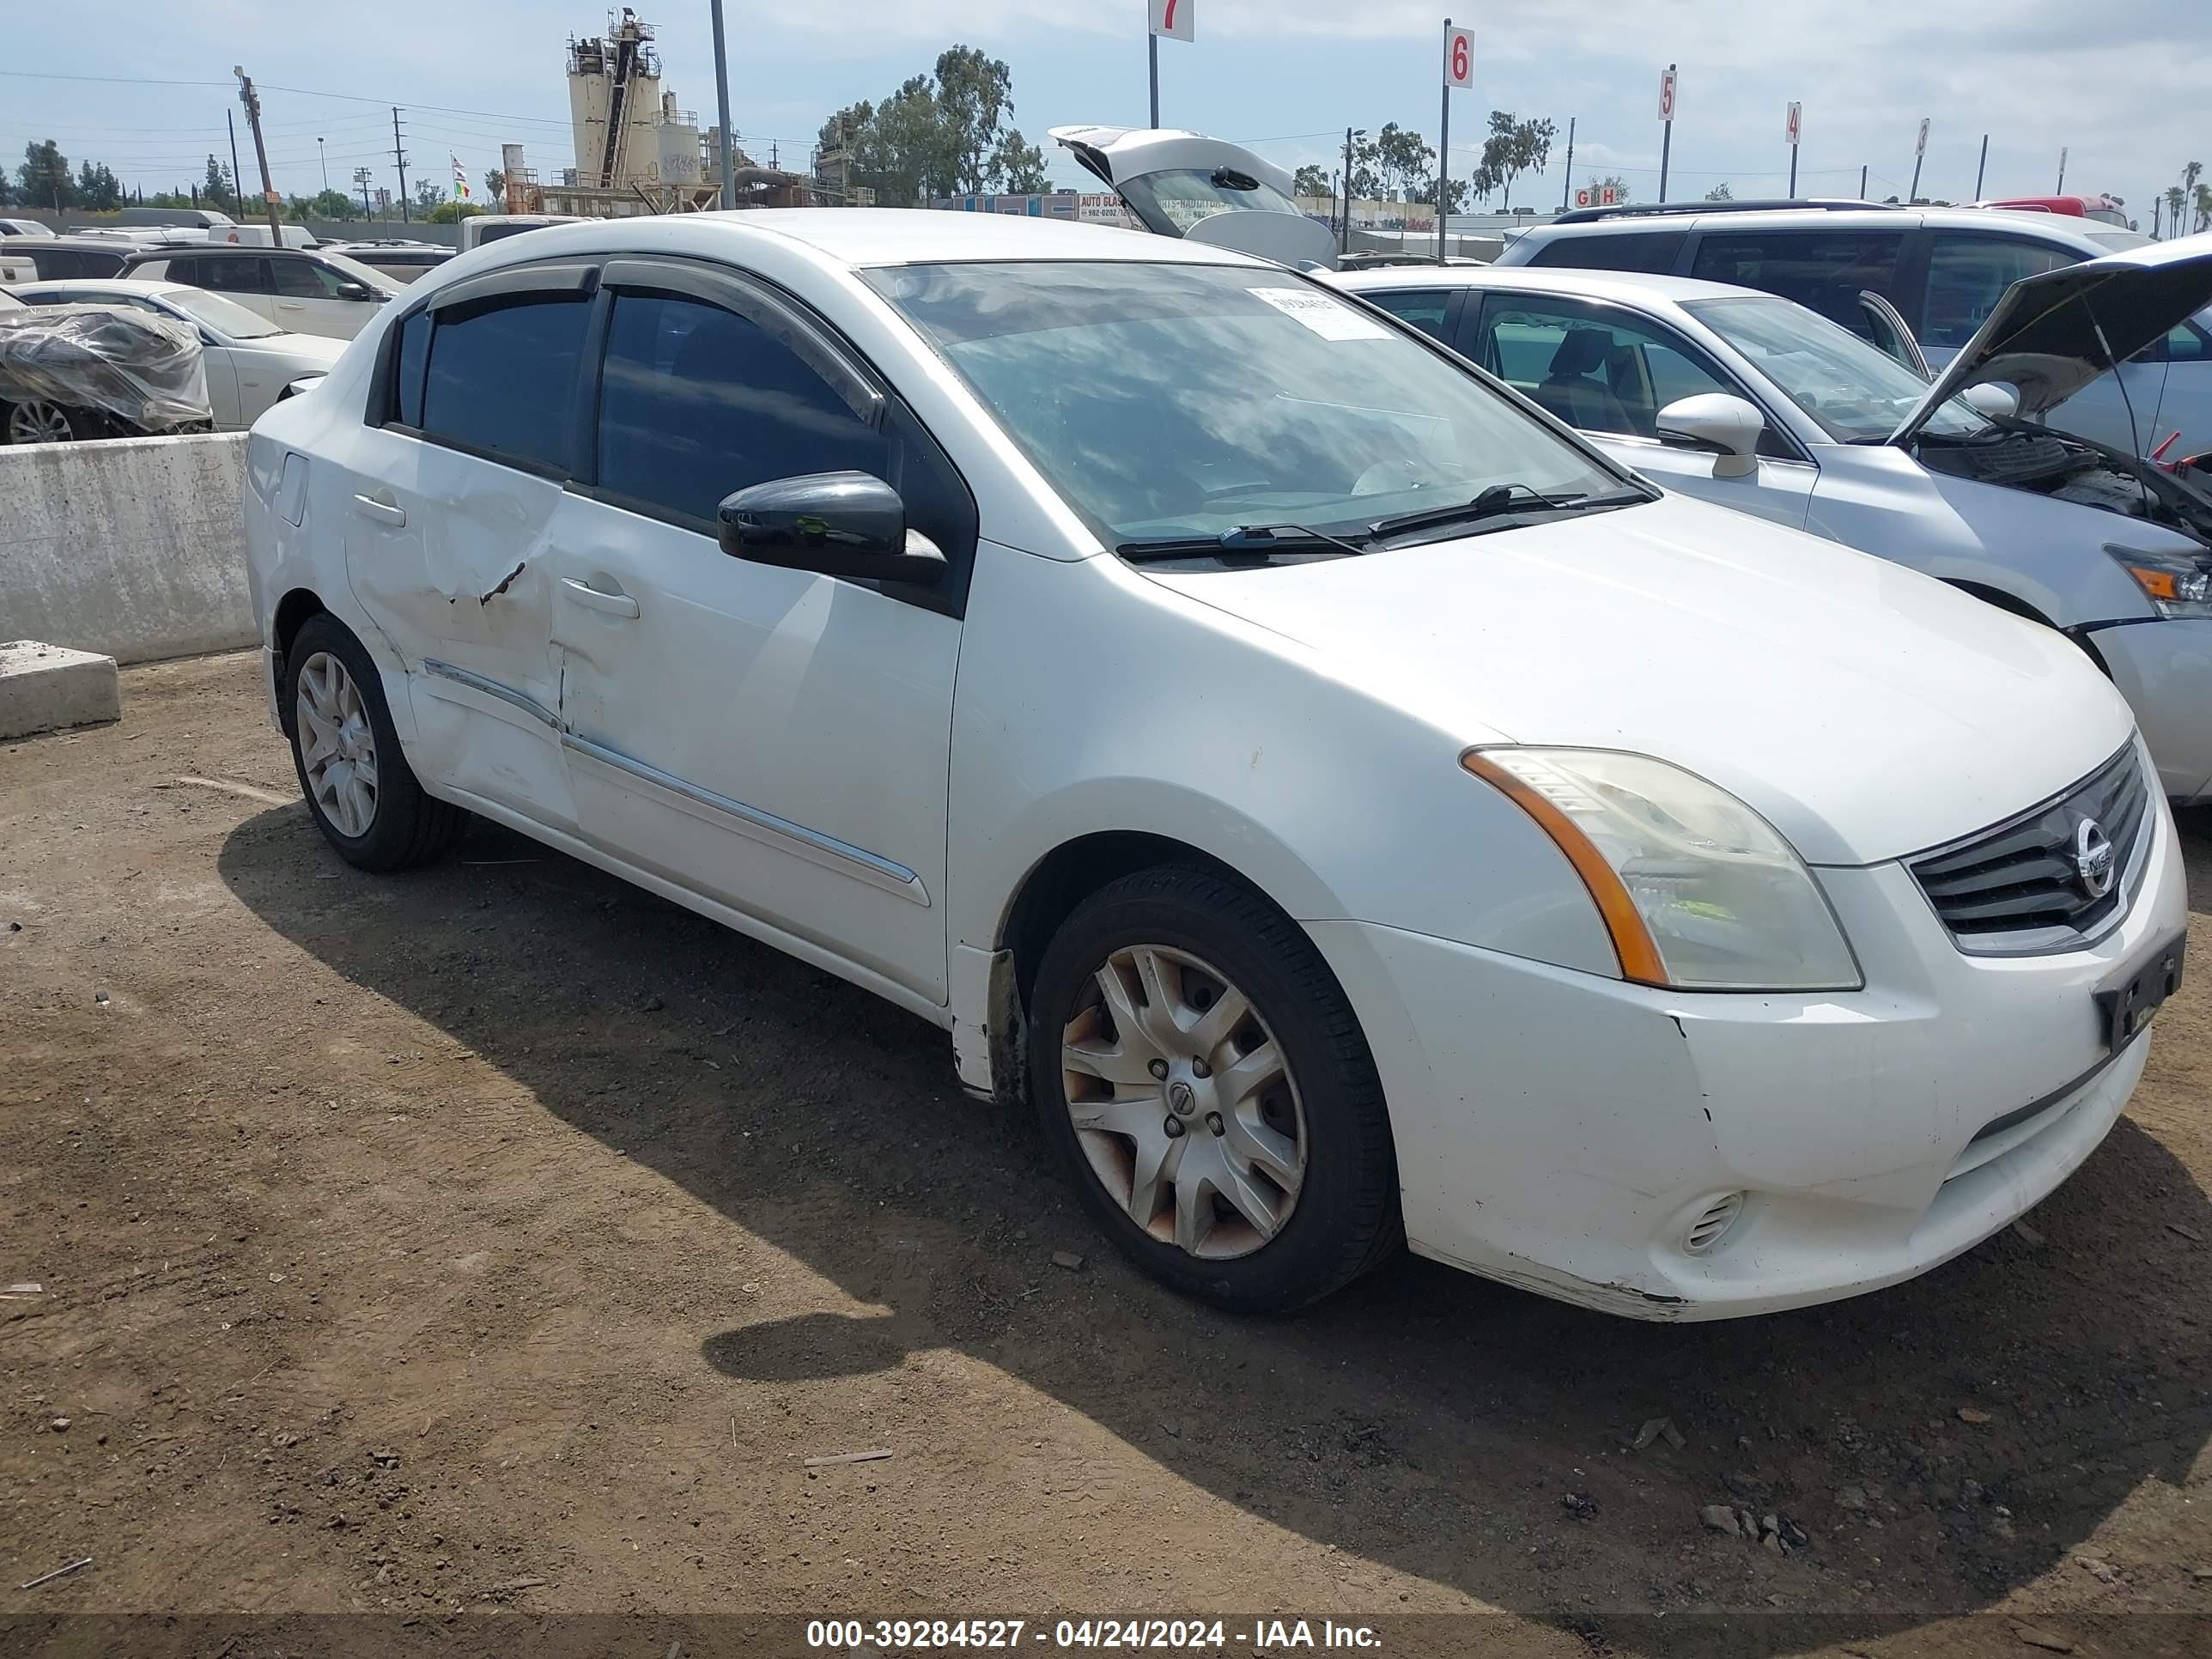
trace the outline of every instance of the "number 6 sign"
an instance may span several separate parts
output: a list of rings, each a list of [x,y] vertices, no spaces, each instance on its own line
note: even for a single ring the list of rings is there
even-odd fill
[[[1150,33],[1190,43],[1194,38],[1194,0],[1150,0]]]
[[[1471,32],[1466,28],[1446,27],[1445,37],[1444,86],[1454,88],[1471,88],[1473,82],[1474,55]]]

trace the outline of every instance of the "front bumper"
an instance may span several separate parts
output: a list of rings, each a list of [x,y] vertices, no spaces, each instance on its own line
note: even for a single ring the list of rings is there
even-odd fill
[[[2161,806],[2142,885],[2124,921],[2090,950],[2035,957],[1974,957],[1959,952],[1901,864],[1817,872],[1866,969],[1867,988],[1849,994],[1724,995],[1657,990],[1384,927],[1350,921],[1310,924],[1364,1021],[1391,1107],[1407,1234],[1415,1250],[1486,1275],[1601,1310],[1656,1320],[1717,1318],[1786,1309],[1862,1293],[1912,1277],[1968,1249],[2035,1205],[2096,1148],[2134,1091],[2148,1053],[2148,1036],[2107,1054],[2094,993],[2186,926],[2185,874],[2171,817]],[[1685,1247],[1698,1218],[1731,1193],[1745,1195],[1736,1219],[1703,1254]]]
[[[2177,802],[2190,804],[2212,798],[2212,618],[2141,622],[2108,625],[2087,630],[2087,636],[2106,664],[2115,684],[2130,704],[2153,757],[2164,792]]]

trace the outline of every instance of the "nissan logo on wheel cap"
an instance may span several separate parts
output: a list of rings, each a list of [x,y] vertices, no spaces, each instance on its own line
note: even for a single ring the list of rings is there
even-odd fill
[[[2093,900],[2103,897],[2111,890],[2115,878],[2116,849],[2101,826],[2095,819],[2085,818],[2077,824],[2074,840],[2074,866],[2079,885],[2087,898]]]

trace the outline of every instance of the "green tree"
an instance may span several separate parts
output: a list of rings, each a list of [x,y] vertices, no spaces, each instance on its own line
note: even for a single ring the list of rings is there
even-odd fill
[[[1705,199],[1711,202],[1724,203],[1735,200],[1730,185],[1724,180],[1705,193]]]
[[[425,222],[439,224],[452,223],[483,213],[486,210],[477,204],[456,201],[443,201],[428,209],[425,216]]]
[[[1043,153],[1040,148],[1028,143],[1018,128],[1010,128],[1000,136],[991,158],[990,174],[997,190],[1015,194],[1042,193],[1051,188]]]
[[[414,194],[415,205],[422,214],[428,215],[444,201],[446,194],[445,187],[433,179],[418,179]]]
[[[76,199],[79,206],[95,211],[112,211],[123,205],[124,193],[119,180],[112,170],[104,164],[85,161],[80,166],[75,185]]]
[[[2194,229],[2200,233],[2212,227],[2212,185],[2200,183],[2195,185],[2192,204],[2195,217]]]
[[[1522,121],[1511,112],[1493,110],[1489,116],[1490,137],[1486,140],[1478,176],[1486,177],[1503,191],[1503,205],[1510,211],[1511,187],[1522,173],[1540,172],[1547,161],[1551,145],[1556,135],[1556,125],[1548,117]]]
[[[935,66],[935,100],[951,167],[951,193],[978,192],[989,187],[994,173],[994,160],[1005,117],[1012,112],[1009,65],[973,47],[957,45],[940,53]]]
[[[53,139],[26,143],[24,159],[16,173],[18,187],[26,204],[59,210],[74,204],[76,192],[67,161]]]
[[[1614,204],[1626,204],[1631,199],[1630,188],[1624,179],[1617,173],[1601,177],[1593,173],[1589,178],[1585,187],[1589,191],[1592,205],[1598,204],[1603,190],[1609,186],[1614,191]]]
[[[0,207],[15,206],[16,192],[15,185],[4,168],[0,168]]]
[[[1377,194],[1397,194],[1407,201],[1431,202],[1434,195],[1435,152],[1417,133],[1388,122],[1375,137],[1361,144],[1355,151],[1355,164],[1366,166],[1374,173]]]
[[[506,180],[504,173],[500,168],[487,169],[483,175],[483,183],[487,203],[503,203],[506,194]]]
[[[876,190],[879,203],[911,206],[952,191],[952,162],[933,88],[927,76],[911,77],[881,103],[855,143],[857,169]]]
[[[207,155],[204,179],[198,191],[203,203],[215,210],[234,214],[240,206],[229,169],[211,153]]]
[[[1294,194],[1307,197],[1326,197],[1334,195],[1334,187],[1332,175],[1328,170],[1318,165],[1309,164],[1297,167],[1294,179]]]
[[[307,216],[328,220],[350,221],[360,217],[360,204],[357,199],[337,189],[325,189],[301,204]]]

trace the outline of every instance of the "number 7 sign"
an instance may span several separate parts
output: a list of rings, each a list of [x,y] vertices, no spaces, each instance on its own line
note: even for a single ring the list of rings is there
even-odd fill
[[[1150,33],[1155,36],[1162,36],[1186,42],[1194,40],[1194,0],[1150,0]]]
[[[1443,83],[1449,88],[1471,88],[1473,84],[1474,53],[1471,32],[1466,28],[1446,27]]]

